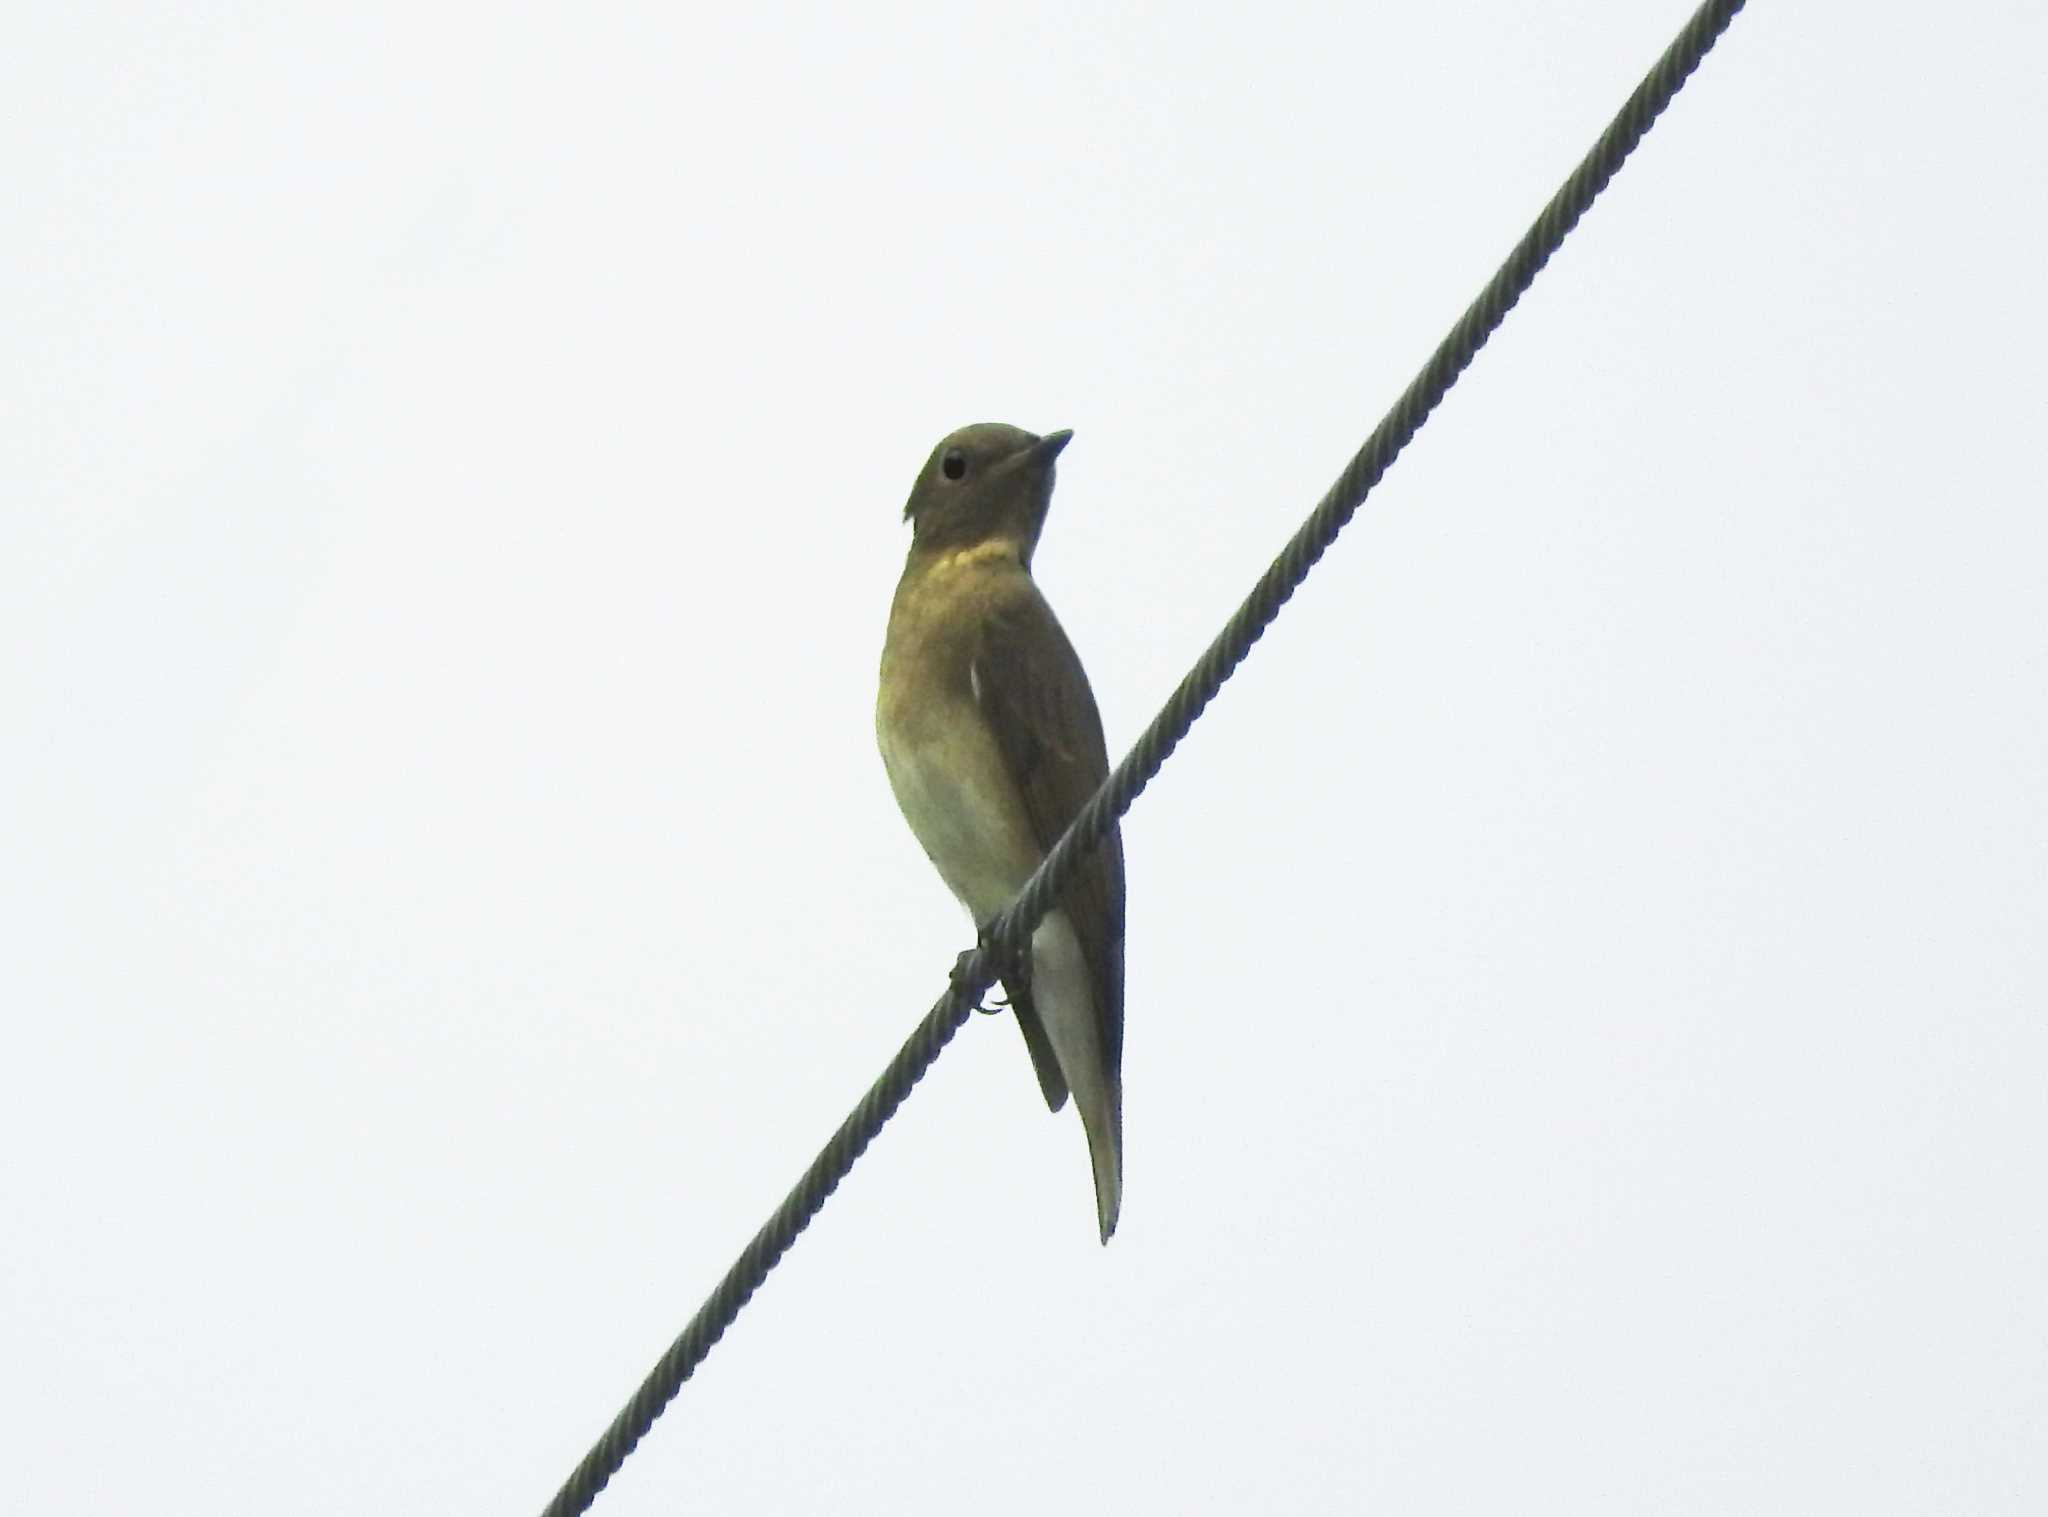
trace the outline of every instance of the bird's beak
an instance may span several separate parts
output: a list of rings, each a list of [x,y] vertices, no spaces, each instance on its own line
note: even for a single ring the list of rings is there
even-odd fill
[[[1030,446],[1029,453],[1034,461],[1043,464],[1050,464],[1061,452],[1073,436],[1071,429],[1062,429],[1043,436]]]

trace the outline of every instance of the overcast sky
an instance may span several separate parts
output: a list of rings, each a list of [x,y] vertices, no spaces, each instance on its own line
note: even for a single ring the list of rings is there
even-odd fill
[[[520,1513],[539,1509],[937,994],[971,931],[898,817],[873,745],[873,684],[911,479],[940,434],[975,419],[1075,429],[1037,565],[1123,750],[1683,21],[1683,3],[985,7],[99,6],[29,0],[0,55],[0,995],[0,1364],[10,1500],[22,1513]],[[2036,4],[1920,7],[1752,4],[1130,816],[1125,1193],[1120,1232],[1099,1247],[1080,1123],[1046,1114],[1015,1030],[974,1019],[600,1501],[597,1512],[2040,1513],[2048,1497],[2048,542],[2042,486],[2047,27]]]

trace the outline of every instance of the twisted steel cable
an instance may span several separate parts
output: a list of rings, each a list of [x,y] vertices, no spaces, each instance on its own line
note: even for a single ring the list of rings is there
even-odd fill
[[[1133,803],[1346,524],[1743,6],[1744,0],[1709,0],[1702,4],[1275,560],[1117,768],[1075,819],[1012,904],[990,924],[980,945],[956,964],[949,990],[936,1003],[548,1505],[543,1517],[580,1517],[631,1452],[997,979],[1002,962],[1021,952],[1073,870]]]

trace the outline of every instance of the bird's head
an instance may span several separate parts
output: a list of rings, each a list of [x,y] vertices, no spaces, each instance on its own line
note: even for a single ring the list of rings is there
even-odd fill
[[[959,429],[938,442],[914,485],[904,511],[913,528],[913,548],[928,551],[958,550],[997,539],[1015,540],[1022,563],[1028,568],[1048,508],[1055,477],[1055,459],[1073,435],[1066,429],[1039,436],[1007,424],[981,423]]]

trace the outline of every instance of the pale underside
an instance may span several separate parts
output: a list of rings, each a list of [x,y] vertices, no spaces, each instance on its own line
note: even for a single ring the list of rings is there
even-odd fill
[[[949,635],[974,614],[971,585],[984,576],[1000,573],[1004,556],[984,546],[930,565],[915,597],[899,600],[884,657],[883,695],[877,711],[877,737],[892,790],[911,829],[943,880],[979,928],[1013,901],[1044,856],[983,706],[987,693],[970,655],[964,671],[957,660],[963,650]],[[1055,908],[1033,933],[1029,992],[1065,1084],[1072,1090],[1090,1133],[1092,1164],[1105,1233],[1114,1223],[1120,1190],[1116,1112],[1091,974],[1078,936],[1064,912]],[[1065,1092],[1049,1086],[1047,1100],[1057,1108]]]

